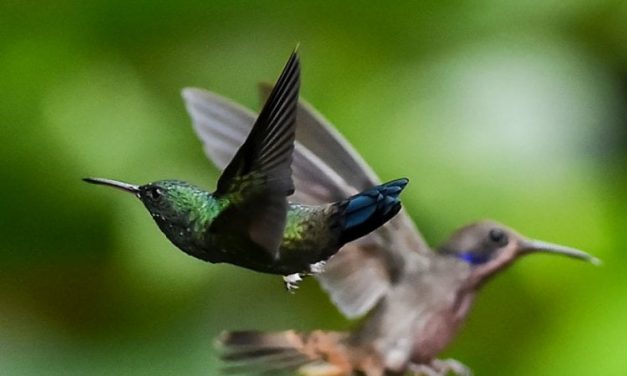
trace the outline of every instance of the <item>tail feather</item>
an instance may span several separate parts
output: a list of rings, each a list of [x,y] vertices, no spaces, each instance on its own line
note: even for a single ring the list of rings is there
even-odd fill
[[[238,332],[224,332],[217,341],[221,351],[221,359],[227,364],[223,369],[224,374],[245,374],[268,375],[292,372],[310,361],[306,355],[301,351],[303,347],[303,340],[301,334],[291,331],[276,333],[264,333],[253,331],[242,331]]]
[[[372,188],[355,195],[339,203],[339,205],[343,210],[342,214],[343,220],[341,242],[346,243],[365,235],[379,227],[396,215],[401,210],[400,194],[408,183],[408,178],[400,178]]]
[[[283,374],[293,374],[298,371],[305,375],[312,374],[306,370],[313,367],[317,369],[322,363],[337,369],[337,367],[326,363],[329,352],[333,354],[335,345],[344,338],[344,334],[319,332],[301,333],[294,331],[288,331],[272,333],[267,333],[252,331],[242,331],[240,332],[224,332],[218,340],[218,346],[221,351],[221,358],[227,365],[221,370],[226,374],[282,375]],[[334,373],[317,373],[321,376],[328,375],[334,375]]]

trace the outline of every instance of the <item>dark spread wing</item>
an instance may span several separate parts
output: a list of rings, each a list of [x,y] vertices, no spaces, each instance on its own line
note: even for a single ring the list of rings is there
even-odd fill
[[[296,123],[296,115],[300,78],[300,69],[298,56],[295,51],[290,57],[274,88],[247,137],[224,170],[218,181],[214,195],[218,197],[228,197],[233,205],[223,215],[229,216],[215,222],[239,231],[246,231],[252,240],[271,254],[276,255],[283,236],[287,211],[287,196],[294,192],[291,169]]]
[[[347,317],[360,316],[372,308],[388,290],[403,266],[421,254],[430,256],[429,251],[406,212],[402,211],[384,226],[369,235],[347,245],[327,263],[326,272],[318,276],[322,285],[329,293],[333,301]],[[312,204],[319,204],[337,201],[377,184],[379,179],[340,134],[309,105],[300,102],[298,107],[295,152],[292,166],[296,201]],[[223,169],[247,134],[254,115],[246,109],[215,94],[199,89],[186,89],[183,94],[197,134],[205,145],[205,152],[218,168]],[[317,150],[316,154],[302,144],[306,144]],[[428,263],[428,257],[417,257],[422,260]],[[319,138],[326,142],[312,142]]]

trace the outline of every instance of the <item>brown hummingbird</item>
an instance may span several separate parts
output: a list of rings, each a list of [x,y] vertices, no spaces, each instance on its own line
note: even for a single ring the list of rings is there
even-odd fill
[[[367,236],[347,244],[327,263],[325,271],[315,276],[345,317],[355,318],[368,314],[352,332],[321,331],[303,332],[292,331],[274,332],[245,331],[224,333],[218,340],[231,372],[275,374],[289,372],[314,376],[366,375],[370,376],[416,374],[444,375],[451,371],[458,374],[472,374],[469,369],[453,359],[440,360],[436,357],[456,336],[481,286],[493,276],[524,255],[539,253],[557,254],[598,264],[598,259],[580,250],[527,238],[514,230],[488,219],[465,226],[453,233],[443,245],[435,249],[429,247],[406,212],[402,210],[396,217]],[[335,201],[380,183],[379,178],[345,139],[312,106],[300,101],[297,112],[297,129],[292,171],[296,190],[294,200],[309,204]],[[194,100],[185,98],[198,135],[209,147],[205,148],[207,154],[220,168],[224,168],[246,136],[255,114],[212,93],[197,91]],[[267,94],[270,88],[262,85],[262,93]]]

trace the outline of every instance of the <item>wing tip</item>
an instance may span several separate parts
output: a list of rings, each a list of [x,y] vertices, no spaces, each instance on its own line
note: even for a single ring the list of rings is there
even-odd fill
[[[184,87],[181,91],[181,97],[187,101],[193,100],[196,97],[203,94],[207,92],[206,90],[200,88],[194,87]]]

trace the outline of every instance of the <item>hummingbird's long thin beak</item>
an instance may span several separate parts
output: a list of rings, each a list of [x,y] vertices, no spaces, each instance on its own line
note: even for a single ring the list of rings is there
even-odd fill
[[[598,266],[602,263],[601,260],[587,253],[577,249],[547,242],[536,240],[524,240],[520,244],[523,253],[552,253],[586,261]]]
[[[139,186],[130,184],[109,179],[99,178],[83,178],[83,181],[93,184],[104,185],[119,189],[128,192],[138,195],[139,191]]]

